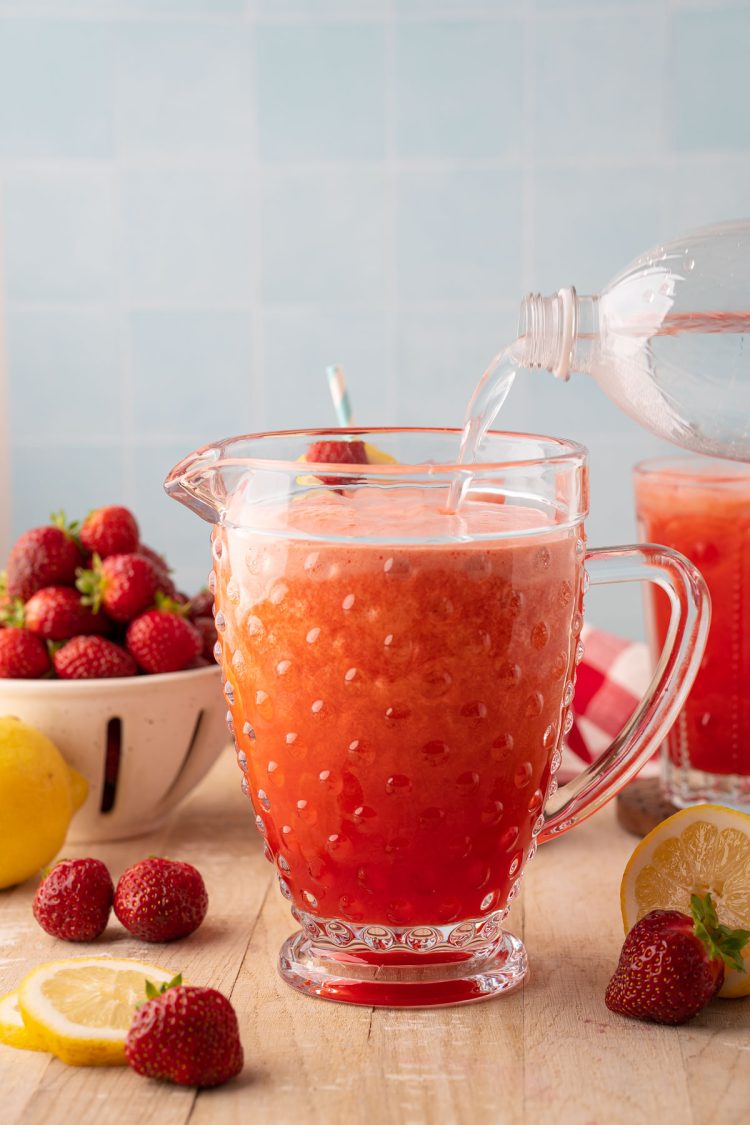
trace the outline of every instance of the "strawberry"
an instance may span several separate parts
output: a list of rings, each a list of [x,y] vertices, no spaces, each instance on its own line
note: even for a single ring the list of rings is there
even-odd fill
[[[96,679],[122,677],[136,675],[138,670],[134,660],[124,648],[99,636],[75,636],[55,652],[53,660],[56,673],[62,679]]]
[[[80,634],[100,634],[109,630],[110,624],[104,614],[94,613],[84,604],[74,588],[63,586],[51,586],[40,589],[29,599],[24,608],[24,616],[27,629],[45,639],[55,641],[65,640]]]
[[[37,890],[33,904],[33,914],[40,926],[50,935],[69,941],[88,942],[100,936],[107,926],[114,896],[114,886],[108,870],[104,863],[94,857],[60,861],[47,872]]]
[[[667,1024],[680,1024],[692,1018],[716,995],[723,983],[726,964],[743,971],[741,950],[750,938],[750,932],[730,929],[719,922],[709,893],[703,898],[691,895],[691,917],[675,910],[654,910],[638,921],[626,937],[617,968],[606,990],[605,1003],[611,1011],[636,1018]]]
[[[215,623],[212,616],[203,616],[194,618],[192,623],[202,636],[202,655],[209,663],[214,661],[214,649],[217,639],[217,633]]]
[[[189,609],[189,616],[191,620],[195,620],[201,617],[213,617],[214,601],[213,596],[209,590],[204,588],[190,600]]]
[[[151,942],[171,941],[188,935],[199,927],[207,912],[208,898],[203,880],[197,869],[190,864],[158,857],[150,857],[139,862],[125,871],[118,881],[114,899],[115,914],[124,927],[137,938]]]
[[[215,989],[182,985],[179,976],[158,990],[148,981],[146,985],[147,1002],[136,1012],[127,1035],[124,1049],[127,1062],[138,1074],[190,1087],[211,1087],[220,1085],[234,1077],[242,1070],[244,1059],[236,1014],[229,1000]]]
[[[7,593],[25,602],[38,590],[46,586],[61,585],[73,585],[77,567],[81,564],[82,556],[74,537],[75,525],[65,526],[64,515],[52,516],[55,525],[34,528],[22,534],[11,549],[7,566]]]
[[[97,553],[102,560],[111,555],[132,553],[136,551],[139,543],[139,529],[135,518],[127,508],[118,506],[108,506],[91,511],[82,524],[79,535],[82,547],[91,554]]]
[[[111,555],[102,560],[98,555],[94,554],[91,570],[80,570],[75,584],[83,596],[83,603],[92,607],[95,612],[103,608],[109,617],[118,622],[129,622],[152,604],[159,584],[159,576],[153,563],[139,553]]]
[[[368,459],[364,443],[360,441],[343,441],[324,440],[310,444],[304,459],[309,463],[346,464],[368,464]],[[354,482],[358,478],[318,476],[322,483],[332,485],[340,485]]]
[[[150,673],[163,673],[183,670],[202,650],[204,640],[194,625],[178,612],[164,608],[148,610],[130,623],[126,635],[126,647],[143,671]]]
[[[25,628],[10,626],[0,630],[0,678],[21,678],[28,679],[43,677],[50,669],[50,659],[46,642]]]
[[[153,563],[157,571],[159,580],[158,589],[166,595],[171,597],[176,593],[176,588],[170,574],[170,569],[166,560],[163,556],[147,545],[141,543],[138,548],[138,553],[147,558]]]

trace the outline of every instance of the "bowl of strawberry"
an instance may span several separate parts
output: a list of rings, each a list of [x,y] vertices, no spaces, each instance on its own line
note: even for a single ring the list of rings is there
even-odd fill
[[[11,549],[0,584],[0,714],[12,714],[49,735],[68,762],[88,779],[89,796],[73,820],[68,839],[76,842],[110,840],[139,835],[156,829],[206,773],[228,741],[219,672],[212,655],[216,639],[211,595],[205,589],[191,599],[176,588],[165,558],[141,540],[136,517],[125,507],[111,506],[92,511],[80,526],[55,515],[49,524],[24,532]]]

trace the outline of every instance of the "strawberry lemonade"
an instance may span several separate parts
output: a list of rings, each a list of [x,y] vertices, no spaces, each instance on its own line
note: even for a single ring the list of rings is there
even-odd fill
[[[666,779],[673,800],[680,804],[717,799],[750,811],[750,697],[747,687],[750,677],[750,633],[746,624],[750,607],[750,466],[695,458],[671,458],[644,462],[635,470],[636,497],[641,538],[666,544],[682,553],[701,570],[712,597],[712,624],[702,664],[682,712],[666,741]],[[669,602],[665,594],[655,588],[648,601],[652,639],[657,652],[665,640],[669,620]]]
[[[442,488],[312,490],[288,506],[256,506],[251,527],[218,527],[214,533],[216,619],[243,780],[284,892],[313,933],[382,935],[381,950],[401,927],[423,927],[427,950],[434,928],[501,917],[542,824],[542,810],[559,764],[561,735],[573,692],[571,680],[579,631],[583,554],[580,524],[555,527],[545,513],[528,506],[468,497],[458,514],[446,514]]]

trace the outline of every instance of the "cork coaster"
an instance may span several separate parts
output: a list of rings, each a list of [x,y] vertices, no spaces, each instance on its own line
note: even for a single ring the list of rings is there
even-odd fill
[[[663,820],[679,810],[662,796],[659,778],[637,778],[623,789],[618,795],[616,800],[617,818],[620,825],[628,831],[638,836],[644,836]]]

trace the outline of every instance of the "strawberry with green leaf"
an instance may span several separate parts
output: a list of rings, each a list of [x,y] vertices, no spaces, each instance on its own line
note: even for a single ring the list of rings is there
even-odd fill
[[[79,571],[75,584],[82,595],[82,602],[96,613],[102,608],[109,617],[118,622],[130,622],[152,604],[159,585],[159,576],[153,563],[139,553],[111,555],[102,560],[97,553],[93,555],[91,569]]]
[[[74,584],[77,568],[82,564],[82,555],[77,538],[77,523],[67,523],[63,512],[51,515],[51,524],[26,531],[17,540],[11,550],[7,564],[7,594],[12,598],[18,598],[25,602],[38,590],[48,586],[65,586]]]
[[[203,1088],[217,1086],[240,1074],[244,1061],[237,1017],[231,1002],[216,989],[183,985],[179,975],[158,989],[149,981],[145,982],[147,1001],[138,1009],[128,1032],[124,1049],[127,1062],[138,1073],[147,1077],[169,1081],[183,1086]]]
[[[103,613],[95,612],[86,604],[74,588],[67,586],[52,586],[43,588],[32,595],[23,608],[22,613],[26,628],[46,640],[55,641],[64,641],[81,634],[96,635],[107,633],[111,628],[111,623]]]
[[[606,989],[605,1002],[610,1011],[635,1018],[666,1024],[681,1024],[696,1015],[718,992],[724,980],[725,964],[743,972],[744,966],[741,951],[750,939],[750,932],[740,929],[733,930],[719,922],[711,896],[708,892],[704,897],[693,894],[691,898],[691,917],[675,910],[654,910],[639,920],[626,937],[617,968]]]

